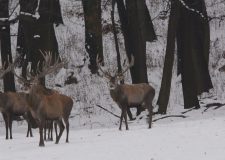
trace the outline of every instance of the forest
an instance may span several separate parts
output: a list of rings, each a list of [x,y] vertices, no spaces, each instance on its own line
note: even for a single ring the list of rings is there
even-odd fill
[[[225,72],[225,0],[220,0],[0,0],[0,52],[1,56],[0,71],[1,84],[0,101],[0,145],[4,152],[0,159],[33,159],[37,158],[48,159],[76,158],[81,159],[144,159],[148,160],[167,159],[223,159],[223,151],[225,147],[224,117],[225,109]],[[44,146],[46,153],[42,154],[37,145]],[[10,155],[10,151],[14,151],[15,155]],[[28,155],[24,149],[30,151]]]

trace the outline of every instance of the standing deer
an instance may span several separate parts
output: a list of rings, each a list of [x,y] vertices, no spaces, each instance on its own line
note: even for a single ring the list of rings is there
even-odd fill
[[[127,108],[131,106],[141,106],[149,111],[149,128],[151,128],[152,120],[152,112],[153,108],[152,103],[155,93],[155,89],[151,86],[148,84],[143,83],[137,84],[119,84],[119,81],[123,79],[124,77],[124,73],[128,71],[129,68],[133,66],[134,62],[134,58],[132,55],[132,60],[126,68],[122,73],[116,73],[113,77],[109,72],[105,72],[101,67],[99,58],[97,57],[96,61],[98,66],[98,67],[103,74],[109,81],[109,86],[110,94],[112,98],[117,104],[120,108],[122,110],[120,118],[120,123],[119,130],[121,130],[122,123],[123,117],[125,120],[126,130],[128,130],[127,117]]]
[[[39,128],[40,137],[39,146],[44,146],[43,131],[45,124],[46,120],[52,120],[56,121],[59,126],[60,129],[59,134],[56,138],[56,144],[58,144],[63,132],[66,126],[67,135],[66,136],[66,142],[69,142],[68,138],[69,134],[69,116],[73,106],[73,99],[65,95],[60,94],[56,92],[52,92],[51,94],[48,94],[48,90],[46,93],[46,88],[43,86],[39,84],[39,79],[44,77],[44,76],[53,72],[65,66],[65,61],[63,58],[60,62],[60,60],[57,60],[52,66],[51,54],[43,54],[44,60],[43,64],[42,71],[38,70],[36,76],[31,76],[31,74],[27,74],[30,78],[29,80],[17,75],[14,69],[13,68],[13,72],[17,78],[18,78],[25,84],[29,84],[30,86],[28,99],[30,108],[29,108],[32,115],[36,120],[38,124]],[[36,68],[40,68],[39,66]]]
[[[12,139],[12,126],[13,116],[24,116],[28,123],[28,127],[27,136],[28,137],[30,132],[30,136],[32,136],[31,126],[30,122],[28,118],[31,118],[26,116],[26,112],[28,111],[28,106],[25,93],[21,93],[9,92],[4,93],[0,92],[0,111],[2,112],[3,118],[5,122],[6,134],[6,139],[8,139],[9,138],[8,131],[9,129],[10,135],[10,139]],[[12,70],[13,65],[9,65],[5,70],[4,64],[2,68],[0,68],[0,79],[2,79],[4,75]]]
[[[10,139],[12,139],[12,126],[13,116],[23,116],[26,120],[28,124],[27,137],[30,135],[32,138],[33,136],[31,127],[37,124],[33,121],[33,117],[31,116],[30,116],[28,103],[27,102],[27,93],[7,92],[5,93],[0,93],[0,109],[3,114],[5,123],[6,131],[6,139],[8,139],[8,129],[10,133]]]

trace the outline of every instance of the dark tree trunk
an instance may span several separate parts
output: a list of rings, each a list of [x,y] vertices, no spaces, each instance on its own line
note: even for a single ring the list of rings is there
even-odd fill
[[[113,0],[112,3],[111,19],[112,22],[113,32],[115,42],[115,46],[117,55],[117,66],[118,70],[117,71],[118,73],[122,73],[121,58],[119,48],[119,44],[117,34],[115,23],[114,12],[115,14],[115,0]],[[124,83],[124,80],[122,80],[121,83]]]
[[[147,71],[146,62],[146,43],[145,38],[142,33],[140,24],[139,9],[138,7],[142,7],[144,6],[139,6],[140,2],[139,0],[126,0],[127,13],[128,17],[128,25],[127,25],[130,38],[130,44],[128,44],[132,46],[133,55],[135,59],[135,61],[134,65],[131,69],[131,75],[133,84],[134,83],[148,83]]]
[[[127,0],[126,3],[126,7],[123,0],[115,0],[117,4],[117,7],[121,24],[122,34],[123,32],[126,53],[129,59],[130,59],[132,54],[135,58],[135,63],[134,67],[131,68],[131,72],[132,82],[135,83],[148,83],[147,75],[146,58],[146,41],[150,41],[156,40],[156,36],[150,16],[145,1],[139,0]],[[129,108],[128,109],[128,115],[130,119],[132,119],[132,115]],[[137,106],[137,115],[141,113],[141,108]]]
[[[185,109],[194,107],[199,108],[198,95],[204,92],[206,92],[213,87],[212,84],[208,69],[209,45],[210,38],[209,35],[209,25],[208,21],[203,18],[198,14],[187,9],[181,2],[177,1],[172,1],[171,13],[169,22],[167,46],[163,75],[159,97],[158,101],[159,109],[159,113],[166,113],[170,92],[172,73],[172,69],[174,56],[175,40],[177,40],[178,62],[178,74],[181,74],[182,83],[184,100],[184,107]],[[204,0],[200,0],[196,1],[184,1],[186,5],[204,14],[205,17],[207,17],[206,9]]]
[[[128,57],[132,55],[134,56],[135,60],[134,66],[131,69],[132,82],[135,83],[148,83],[147,73],[146,60],[146,41],[152,41],[156,39],[156,37],[147,7],[144,0],[126,0],[126,12],[125,10],[125,6],[121,0],[117,0],[119,14],[122,26],[122,30],[124,35],[125,45]]]
[[[4,25],[4,23],[0,25],[0,46],[1,54],[2,64],[5,64],[6,68],[8,66],[9,62],[12,63],[11,43],[10,36],[10,26],[7,24]],[[8,73],[4,76],[3,80],[4,84],[4,91],[15,91],[15,83],[14,76],[12,73]],[[0,3],[0,9],[1,7],[0,14],[0,18],[9,18],[9,12],[8,8],[9,2],[8,0],[1,0]]]
[[[159,94],[158,102],[157,103],[159,106],[158,112],[161,114],[165,114],[167,110],[168,101],[169,101],[170,92],[172,75],[172,70],[174,62],[174,58],[175,44],[176,33],[179,16],[180,16],[178,11],[179,9],[177,3],[175,3],[172,1],[171,7],[171,11],[170,15],[169,20],[167,35],[167,43],[165,59],[164,63],[163,74],[161,84],[161,88]]]
[[[88,53],[90,60],[89,68],[93,74],[97,72],[97,69],[96,58],[98,54],[101,60],[103,60],[103,51],[102,32],[101,13],[101,0],[82,0],[83,8],[84,12],[85,28],[85,48],[87,53]]]
[[[180,13],[181,17],[179,21],[177,33],[178,60],[178,66],[181,76],[183,89],[184,103],[184,108],[186,109],[194,107],[199,108],[200,106],[198,100],[198,95],[204,92],[208,92],[212,88],[213,88],[211,80],[208,69],[209,52],[210,40],[210,36],[209,25],[208,21],[203,18],[199,15],[195,13],[189,11],[180,4]],[[200,12],[204,14],[205,17],[207,17],[206,9],[204,0],[193,0],[189,1],[185,0],[185,4]]]
[[[43,56],[41,52],[45,53],[46,52],[52,54],[53,59],[52,64],[59,57],[58,44],[55,33],[54,24],[58,25],[63,23],[59,0],[40,0],[39,6],[37,0],[20,0],[20,10],[21,10],[18,32],[17,50],[22,57],[27,57],[21,65],[23,66],[22,72],[23,76],[26,76],[26,72],[27,62],[30,61],[32,65],[31,67],[35,75],[37,69],[37,65],[39,61],[43,62]],[[37,20],[35,16],[34,16],[36,11],[38,11],[40,16]],[[44,79],[42,79],[41,82],[44,86]],[[27,13],[29,14],[22,14],[21,12]]]

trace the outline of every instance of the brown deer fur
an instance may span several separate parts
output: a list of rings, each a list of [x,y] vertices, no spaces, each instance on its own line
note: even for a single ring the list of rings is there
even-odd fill
[[[8,92],[4,93],[0,93],[0,111],[2,112],[5,123],[6,131],[6,139],[8,139],[8,129],[10,133],[10,139],[12,139],[12,126],[13,116],[22,116],[27,120],[28,124],[27,137],[29,136],[29,132],[31,137],[33,136],[32,134],[31,125],[32,117],[27,116],[27,115],[29,111],[29,107],[26,98],[27,98],[27,94],[25,93]]]
[[[128,106],[132,106],[141,105],[143,108],[148,109],[149,113],[149,128],[151,128],[152,118],[152,112],[153,108],[152,103],[155,93],[155,90],[150,85],[146,84],[134,84],[130,85],[126,84],[119,85],[118,83],[115,88],[111,89],[110,90],[110,94],[112,98],[117,104],[121,109],[122,111],[120,119],[120,125],[119,129],[121,130],[122,123],[123,117],[125,120],[126,128],[128,131],[127,116],[127,110]]]
[[[44,94],[46,92],[44,87],[38,84],[34,84],[33,86],[32,84],[29,94],[29,102],[31,107],[30,110],[32,115],[38,122],[40,133],[40,139],[39,146],[44,146],[43,133],[43,129],[45,125],[46,120],[55,120],[58,124],[60,127],[60,132],[56,139],[56,144],[58,143],[63,132],[63,131],[66,126],[67,133],[66,142],[68,142],[69,126],[69,116],[73,106],[73,101],[70,97],[54,92],[53,93],[48,95]],[[65,123],[65,127],[64,126]]]
[[[131,85],[125,84],[119,84],[119,83],[124,77],[123,78],[124,73],[128,71],[129,68],[133,66],[134,62],[134,58],[132,55],[131,60],[131,61],[127,67],[120,73],[117,72],[113,77],[109,72],[106,72],[102,69],[100,65],[100,61],[97,56],[96,62],[98,66],[98,67],[103,74],[109,81],[110,94],[112,98],[122,110],[120,118],[120,123],[119,130],[121,130],[123,117],[125,120],[126,129],[128,130],[127,117],[127,113],[128,107],[135,106],[140,106],[146,109],[148,109],[149,113],[149,128],[151,128],[152,118],[152,113],[153,109],[152,102],[155,95],[155,89],[151,86],[148,84],[143,83],[137,84],[129,84]]]

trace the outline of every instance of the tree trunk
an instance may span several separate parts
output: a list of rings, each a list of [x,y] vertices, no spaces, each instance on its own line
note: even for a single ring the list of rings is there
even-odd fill
[[[161,114],[166,114],[170,93],[173,63],[174,61],[175,39],[177,41],[178,63],[178,74],[181,74],[184,102],[184,107],[185,109],[194,107],[199,109],[198,95],[204,92],[208,91],[212,88],[212,84],[208,69],[209,45],[209,26],[208,21],[201,17],[199,13],[203,13],[207,17],[206,9],[204,0],[200,0],[193,4],[191,1],[184,1],[185,5],[178,1],[173,0],[171,3],[171,10],[168,29],[167,45],[161,87],[157,104],[159,105],[159,110],[157,111]],[[190,2],[192,5],[190,11],[185,6],[189,6]]]
[[[10,37],[10,26],[7,24],[4,25],[4,23],[0,25],[0,46],[2,63],[3,65],[4,63],[6,68],[8,66],[9,62],[12,63],[11,42]],[[4,91],[15,91],[15,84],[14,75],[10,72],[5,75],[3,79],[4,85]],[[9,1],[7,0],[1,0],[0,3],[0,9],[1,7],[0,14],[0,18],[9,18],[9,9],[8,11],[9,5]]]
[[[129,59],[130,59],[132,54],[135,58],[135,66],[130,69],[131,71],[132,82],[135,83],[148,83],[147,75],[146,58],[146,41],[152,41],[156,39],[156,37],[151,19],[145,1],[139,0],[127,0],[126,3],[126,8],[123,0],[115,0],[117,4],[117,7],[121,24],[122,33],[124,37],[124,41],[126,53]],[[130,119],[133,119],[129,107],[128,110],[128,115]],[[135,106],[137,107],[137,115],[141,113],[141,109],[139,106]]]
[[[125,47],[127,55],[130,59],[131,55],[133,55],[135,59],[135,61],[134,65],[131,69],[131,75],[133,84],[134,83],[148,83],[147,73],[146,60],[146,41],[152,41],[156,39],[156,37],[149,13],[146,4],[144,0],[126,0],[126,8],[123,0],[116,0],[120,19],[121,23],[122,32],[124,36]]]
[[[102,61],[103,59],[103,51],[102,32],[101,13],[101,0],[82,0],[83,8],[84,12],[85,28],[85,48],[87,53],[88,53],[90,60],[89,69],[90,69],[92,73],[96,73],[98,69],[97,67],[96,60],[97,55],[99,55],[99,57]]]
[[[171,84],[172,74],[172,70],[174,62],[175,41],[177,26],[179,17],[179,13],[178,11],[179,9],[177,4],[172,1],[171,8],[171,12],[170,14],[167,35],[167,43],[165,59],[164,64],[162,79],[161,83],[161,87],[157,104],[159,105],[158,113],[162,114],[166,114],[168,102],[169,100]]]

